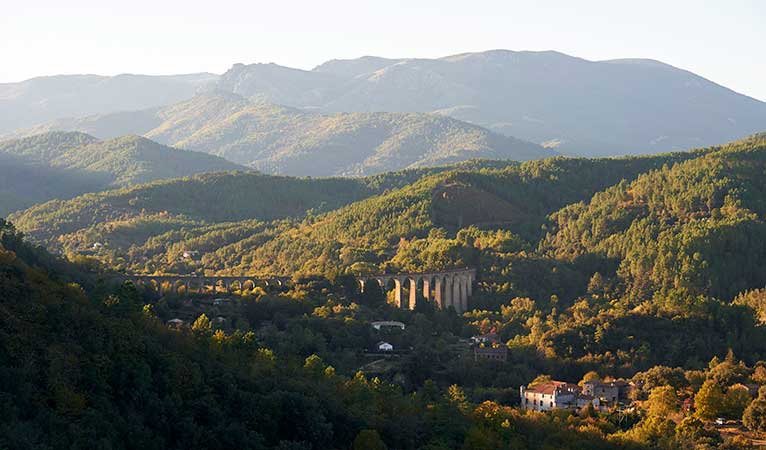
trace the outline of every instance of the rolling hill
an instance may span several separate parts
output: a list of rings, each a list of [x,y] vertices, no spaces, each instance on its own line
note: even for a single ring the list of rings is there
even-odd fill
[[[86,192],[205,172],[239,170],[243,167],[211,155],[174,149],[137,136],[129,136],[101,141],[89,135],[77,132],[51,132],[25,138],[0,142],[0,156],[6,161],[1,170],[7,175],[3,179],[6,201],[0,203],[0,215],[55,198],[64,199]]]
[[[231,93],[219,91],[196,96],[190,100],[163,108],[58,121],[27,131],[74,130],[90,133],[103,138],[135,133],[168,145],[214,154],[268,173],[302,176],[361,176],[401,169],[439,165],[479,158],[526,160],[550,156],[556,153],[531,143],[497,134],[477,126],[439,115],[412,113],[349,113],[323,114],[275,105],[261,101],[252,101]]]
[[[218,80],[219,89],[295,107],[310,108],[330,112],[437,112],[519,138],[556,147],[559,151],[587,156],[650,153],[719,144],[761,131],[766,121],[766,103],[744,96],[687,71],[657,61],[633,59],[590,61],[556,52],[521,52],[495,50],[485,52],[461,54],[437,59],[388,59],[372,57],[327,62],[310,71],[301,71],[271,64],[235,65]]]

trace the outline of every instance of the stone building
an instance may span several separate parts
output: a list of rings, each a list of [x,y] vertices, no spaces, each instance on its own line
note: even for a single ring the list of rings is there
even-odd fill
[[[528,386],[520,386],[521,407],[528,410],[545,411],[556,409],[570,409],[578,411],[590,404],[596,408],[600,407],[599,399],[584,393],[578,385],[559,381],[551,381]]]
[[[499,361],[507,361],[508,349],[506,345],[484,346],[476,345],[478,346],[474,346],[474,358],[476,362],[480,359],[485,359]]]
[[[584,383],[582,390],[583,393],[599,399],[602,405],[614,405],[628,401],[630,386],[629,384],[623,381],[616,381],[606,382],[598,380],[592,380]]]

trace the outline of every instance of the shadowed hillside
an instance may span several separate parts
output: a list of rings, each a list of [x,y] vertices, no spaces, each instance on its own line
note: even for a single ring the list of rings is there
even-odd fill
[[[0,203],[0,215],[41,202],[56,198],[65,199],[85,192],[102,190],[106,188],[134,184],[204,172],[244,169],[243,167],[211,155],[174,149],[137,136],[127,136],[106,141],[101,141],[89,135],[76,132],[51,132],[25,138],[0,142],[0,155],[8,161],[2,168],[9,178],[4,178],[5,189],[11,199]],[[33,174],[38,178],[24,180],[25,174]]]

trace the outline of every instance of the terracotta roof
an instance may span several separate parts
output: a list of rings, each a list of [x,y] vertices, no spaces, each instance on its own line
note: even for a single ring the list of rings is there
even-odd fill
[[[620,388],[625,387],[629,384],[623,381],[616,381],[606,382],[598,380],[590,380],[584,383],[585,384],[601,387],[615,387]]]
[[[527,388],[527,392],[544,394],[549,395],[553,394],[555,390],[559,389],[570,390],[579,390],[579,386],[569,383],[558,381],[551,381],[538,384]]]

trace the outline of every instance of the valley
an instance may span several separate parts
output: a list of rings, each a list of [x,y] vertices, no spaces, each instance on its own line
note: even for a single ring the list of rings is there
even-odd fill
[[[8,5],[9,26],[0,30],[10,48],[1,75],[83,70],[117,75],[51,75],[0,83],[0,450],[163,450],[167,449],[348,450],[756,450],[766,443],[766,105],[700,74],[758,91],[758,69],[739,55],[757,54],[760,28],[741,38],[758,7],[686,5],[681,18],[675,4],[607,5],[450,4],[282,4],[137,4],[108,13],[110,4],[84,5],[74,1],[60,8]],[[530,41],[538,50],[457,51]],[[356,56],[362,45],[384,55],[406,50],[410,57]],[[650,54],[695,69],[696,73],[658,60],[623,56]],[[556,41],[586,58],[544,48]],[[42,47],[59,49],[40,58],[31,52]],[[273,11],[287,8],[291,13],[273,21]],[[30,53],[18,63],[21,42]],[[715,15],[714,27],[699,13]]]

